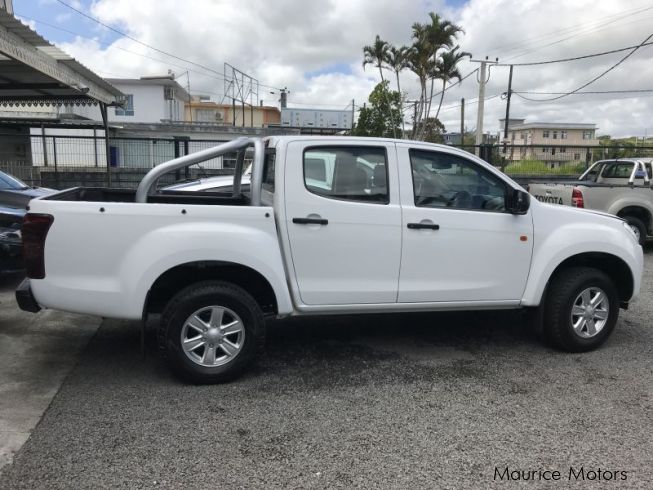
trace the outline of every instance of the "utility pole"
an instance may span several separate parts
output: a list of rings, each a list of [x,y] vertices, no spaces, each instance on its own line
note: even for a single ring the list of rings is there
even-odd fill
[[[464,145],[464,131],[465,111],[465,97],[461,98],[461,114],[460,129],[460,133],[461,137],[460,144],[461,146]]]
[[[280,89],[280,103],[281,109],[285,109],[287,106],[287,95],[288,93],[287,88],[284,87],[283,89]]]
[[[504,136],[503,147],[504,167],[505,165],[505,160],[507,151],[508,131],[509,124],[510,106],[511,97],[512,89],[511,91],[512,84],[513,68],[513,64],[510,65],[509,76],[508,89],[506,99],[506,113],[504,123]]]
[[[354,126],[355,108],[355,101],[353,98],[351,104],[352,104],[351,117],[351,127],[350,131],[353,131]]]
[[[478,147],[476,149],[476,155],[479,155],[480,146],[483,142],[483,122],[484,110],[485,88],[486,84],[489,79],[487,71],[487,64],[494,64],[498,63],[498,58],[494,61],[488,61],[488,57],[486,56],[485,60],[471,60],[469,61],[481,63],[480,73],[477,77],[479,84],[478,110],[477,114],[476,135],[475,143]]]

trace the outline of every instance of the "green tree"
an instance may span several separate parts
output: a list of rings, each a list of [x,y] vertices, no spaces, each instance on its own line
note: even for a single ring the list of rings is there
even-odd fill
[[[437,110],[434,118],[437,119],[441,108],[446,87],[446,84],[450,81],[456,79],[460,81],[462,77],[457,64],[464,58],[468,56],[471,57],[470,53],[463,51],[458,52],[459,46],[458,45],[448,51],[442,52],[439,59],[437,62],[438,76],[442,81],[442,90]]]
[[[367,105],[360,110],[358,121],[352,132],[354,136],[381,137],[392,137],[399,131],[402,117],[400,109],[401,99],[400,92],[389,90],[389,81],[385,80],[377,85],[369,96]]]
[[[438,64],[441,51],[452,48],[458,34],[463,32],[462,28],[432,12],[429,13],[430,23],[415,23],[412,27],[413,44],[409,56],[409,67],[418,78],[421,90],[412,134],[413,138],[420,139],[424,136],[425,128],[424,121],[430,117],[430,111],[433,97],[434,85],[435,80],[441,78]],[[428,88],[430,82],[430,91]]]
[[[364,46],[363,50],[364,56],[363,65],[363,69],[369,64],[376,66],[379,70],[382,82],[385,81],[383,74],[383,68],[386,68],[385,63],[387,59],[390,46],[387,42],[382,40],[379,35],[376,35],[375,42],[371,45]]]
[[[400,95],[400,106],[399,108],[401,116],[402,136],[405,132],[403,113],[403,104],[404,98],[401,90],[400,77],[400,72],[406,68],[407,68],[409,62],[408,57],[410,51],[410,47],[403,46],[398,48],[394,46],[390,46],[386,58],[387,66],[394,71],[396,78],[397,90]]]
[[[444,139],[443,134],[445,131],[445,127],[441,121],[433,117],[425,119],[424,126],[423,141],[434,143],[444,143]]]

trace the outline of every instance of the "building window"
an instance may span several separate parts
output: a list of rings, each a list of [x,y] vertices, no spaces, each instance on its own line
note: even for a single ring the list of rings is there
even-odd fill
[[[583,138],[584,140],[588,140],[593,138],[593,131],[583,131]]]
[[[549,152],[549,148],[547,147],[543,147],[542,150],[543,153],[547,153]]]
[[[557,139],[558,137],[558,131],[553,131],[553,139]]]
[[[134,111],[133,94],[126,94],[123,100],[124,104],[122,107],[115,107],[115,116],[134,116]]]
[[[525,140],[526,138],[526,134],[525,132],[521,132],[520,137],[521,140]]]
[[[574,156],[574,160],[580,160],[580,153],[575,153]]]
[[[561,131],[560,136],[561,139],[567,139],[568,136],[567,131]]]
[[[548,138],[550,137],[550,133],[549,130],[544,130],[543,133],[543,138]]]
[[[559,149],[560,153],[566,153],[566,148],[564,147],[560,147]]]

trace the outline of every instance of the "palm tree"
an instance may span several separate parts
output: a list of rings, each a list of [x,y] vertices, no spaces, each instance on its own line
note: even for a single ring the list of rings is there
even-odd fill
[[[460,47],[457,45],[449,51],[442,52],[437,63],[438,78],[442,80],[442,89],[439,104],[436,112],[435,119],[437,119],[442,105],[446,84],[450,81],[456,79],[461,81],[462,77],[457,65],[464,58],[468,56],[471,57],[471,53],[463,51],[458,51]]]
[[[464,32],[461,27],[449,21],[442,18],[437,14],[430,12],[429,15],[431,23],[425,26],[425,38],[434,63],[437,63],[438,52],[444,48],[451,48],[454,44],[455,39],[459,33]],[[436,65],[433,69],[430,81],[430,91],[426,111],[426,117],[429,118],[433,96],[434,84],[435,79],[439,77],[439,71]]]
[[[398,48],[394,46],[390,46],[387,54],[386,61],[387,65],[394,71],[396,76],[397,90],[400,95],[400,105],[402,129],[402,133],[405,134],[405,130],[403,114],[403,97],[400,84],[400,77],[399,75],[402,70],[408,67],[409,63],[408,57],[410,49],[409,47],[403,46]]]
[[[379,35],[376,35],[375,41],[373,45],[364,46],[363,51],[364,55],[363,68],[368,64],[372,64],[378,68],[381,76],[381,81],[384,82],[383,70],[388,54],[389,48],[389,44],[381,39]]]
[[[420,99],[417,121],[413,131],[413,137],[417,137],[421,132],[417,123],[429,117],[433,95],[435,78],[440,78],[440,71],[437,66],[439,51],[445,48],[451,48],[454,44],[456,36],[464,30],[460,27],[432,12],[428,14],[431,22],[426,24],[417,23],[413,24],[413,53],[411,57],[410,68],[418,77],[422,91]],[[427,90],[428,81],[430,81],[430,91]]]

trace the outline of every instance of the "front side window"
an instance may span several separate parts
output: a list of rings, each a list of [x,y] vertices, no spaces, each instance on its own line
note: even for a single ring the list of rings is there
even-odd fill
[[[588,140],[593,138],[593,131],[584,131],[583,134],[583,138],[584,140]]]
[[[415,205],[419,207],[445,208],[490,211],[505,211],[505,204],[506,186],[504,182],[480,166],[459,156],[438,152],[419,150],[410,150],[410,157],[413,181]]]
[[[122,107],[115,107],[115,116],[134,116],[134,103],[132,94],[127,94],[124,98],[124,103]]]
[[[544,130],[543,133],[543,138],[549,138],[550,136],[550,132],[548,130]]]
[[[332,146],[308,148],[304,153],[303,164],[304,182],[307,190],[322,197],[335,199],[386,204],[389,202],[387,161],[385,148],[368,147]]]
[[[560,135],[561,139],[567,139],[568,135],[567,131],[561,131]]]

